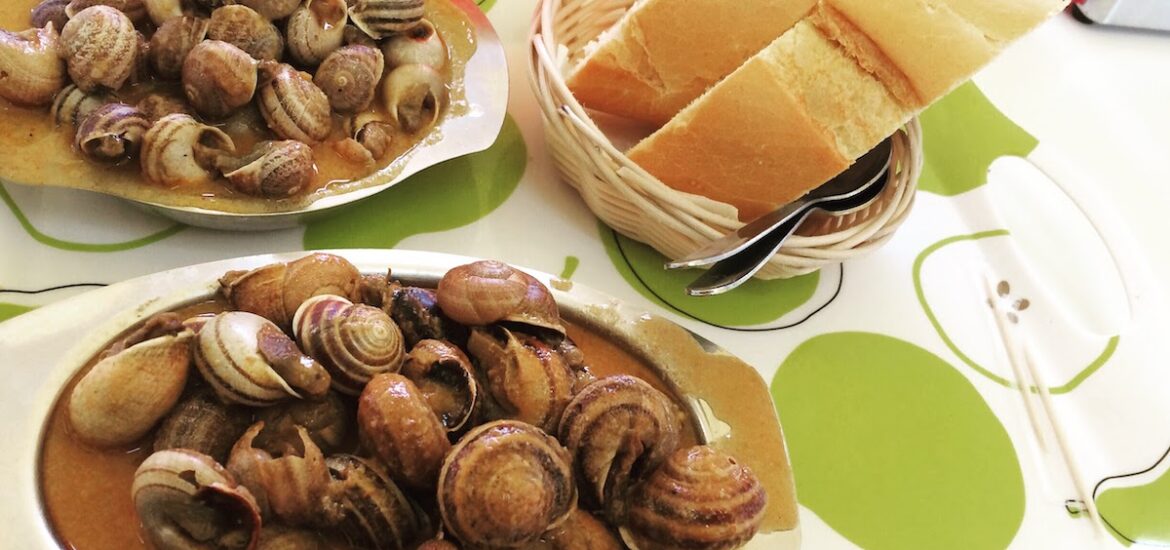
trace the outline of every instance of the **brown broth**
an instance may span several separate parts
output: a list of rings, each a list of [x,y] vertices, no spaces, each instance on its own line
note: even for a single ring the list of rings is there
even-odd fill
[[[78,441],[71,432],[67,418],[68,397],[77,381],[95,364],[96,360],[89,364],[69,382],[54,407],[44,437],[40,467],[42,495],[45,509],[55,534],[63,547],[87,550],[148,548],[139,533],[139,523],[131,500],[130,489],[136,467],[152,453],[153,434],[126,448],[102,450],[92,448]],[[591,331],[571,323],[566,323],[569,334],[584,354],[591,372],[600,377],[621,374],[636,376],[669,394],[668,386],[646,365],[614,343]],[[200,303],[177,311],[182,317],[225,310],[224,303],[216,301]],[[699,440],[692,426],[687,426],[682,435],[681,446],[695,445]]]
[[[25,108],[0,100],[0,176],[3,180],[32,185],[57,186],[105,192],[133,199],[180,207],[197,207],[237,213],[260,213],[292,210],[322,198],[388,182],[400,172],[412,151],[443,139],[438,128],[416,136],[397,134],[387,155],[374,166],[359,165],[345,160],[334,150],[334,144],[347,137],[342,132],[342,116],[334,114],[334,135],[324,143],[313,147],[318,172],[308,189],[295,197],[279,200],[250,197],[234,191],[221,180],[207,184],[168,189],[148,183],[141,175],[137,159],[119,166],[100,165],[87,161],[74,150],[74,130],[55,126],[49,115],[49,108]],[[465,66],[476,50],[475,31],[470,20],[458,7],[445,0],[427,1],[427,17],[432,21],[448,48],[450,61],[443,71],[452,98],[442,116],[446,118],[466,116],[470,111],[464,94],[463,77]],[[253,104],[226,120],[214,124],[233,137],[238,155],[246,154],[256,142],[274,138]],[[29,12],[40,0],[10,0],[0,5],[0,28],[20,32],[30,26]],[[156,89],[182,97],[177,83],[149,83],[128,86],[117,93],[122,101],[131,104]],[[387,114],[379,98],[371,109],[385,118]]]

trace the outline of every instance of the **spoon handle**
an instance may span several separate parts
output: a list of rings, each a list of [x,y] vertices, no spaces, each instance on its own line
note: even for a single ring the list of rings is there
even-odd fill
[[[764,233],[754,242],[737,254],[717,262],[687,287],[687,293],[691,296],[711,296],[726,293],[738,287],[748,280],[767,264],[768,259],[775,255],[787,240],[814,209],[815,205],[810,205],[793,213],[772,231]]]
[[[737,254],[756,243],[792,218],[809,205],[809,200],[801,198],[767,214],[743,226],[737,230],[712,241],[683,258],[665,264],[665,268],[669,270],[684,268],[704,267],[726,259]]]

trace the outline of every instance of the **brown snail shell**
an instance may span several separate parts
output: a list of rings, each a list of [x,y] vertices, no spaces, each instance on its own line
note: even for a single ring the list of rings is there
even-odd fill
[[[508,417],[532,424],[550,432],[555,432],[563,412],[573,396],[574,376],[558,354],[544,342],[533,336],[519,333],[497,326],[489,329],[477,328],[472,330],[467,349],[485,372],[489,391]]]
[[[327,517],[331,511],[329,487],[331,479],[325,465],[324,455],[313,442],[304,428],[298,426],[299,446],[286,448],[283,452],[275,455],[253,446],[253,441],[264,427],[264,422],[258,422],[250,427],[233,447],[227,468],[257,499],[262,510],[270,510],[276,518],[293,525],[329,524],[331,520]]]
[[[378,49],[359,45],[345,46],[333,52],[322,62],[314,77],[314,83],[325,92],[334,111],[341,113],[353,113],[367,109],[373,101],[383,74],[384,61],[382,52]]]
[[[398,127],[407,133],[414,133],[432,126],[436,123],[442,110],[448,101],[449,93],[442,76],[434,69],[425,65],[411,64],[398,67],[391,71],[383,81],[382,90],[385,107]]]
[[[74,85],[69,85],[58,93],[53,102],[50,112],[51,117],[57,125],[66,125],[75,128],[91,114],[99,108],[111,102],[113,98],[111,95],[102,93],[92,94],[84,92]]]
[[[357,0],[351,3],[349,10],[350,17],[358,28],[371,37],[379,40],[385,38],[391,34],[406,31],[412,28],[421,21],[425,13],[425,0]]]
[[[513,323],[550,330],[561,335],[565,333],[554,298],[547,287],[533,277],[502,262],[491,260],[483,260],[459,266],[448,271],[438,284],[437,299],[443,313],[455,321],[467,325],[480,326],[503,322]]]
[[[119,90],[135,71],[139,52],[139,35],[130,19],[118,9],[100,5],[84,9],[72,17],[61,32],[62,55],[66,60],[69,75],[77,86],[88,93],[102,89]]]
[[[458,346],[466,345],[467,330],[442,313],[435,290],[426,288],[396,285],[390,288],[382,306],[391,316],[403,331],[409,350],[423,340],[431,339],[451,342]]]
[[[286,33],[289,55],[297,63],[304,66],[315,67],[334,51],[342,46],[348,19],[345,0],[307,0],[304,5],[295,11],[289,18],[286,25]]]
[[[251,312],[263,316],[281,327],[291,331],[292,321],[297,310],[303,302],[313,296],[329,294],[344,297],[352,301],[360,300],[360,286],[361,274],[355,266],[344,258],[331,254],[315,253],[290,262],[270,264],[247,272],[236,271],[227,273],[220,280],[222,292],[234,309]]]
[[[207,19],[184,16],[169,19],[161,25],[151,38],[150,56],[152,64],[160,77],[166,80],[177,80],[181,78],[184,62],[192,50],[206,38],[210,24]]]
[[[281,138],[300,141],[310,145],[325,141],[332,132],[332,121],[329,100],[325,93],[313,83],[308,75],[299,72],[290,65],[266,61],[261,64],[260,70],[263,83],[260,87],[258,102],[261,113],[270,129]]]
[[[293,397],[323,397],[329,388],[329,376],[323,367],[302,354],[293,341],[271,322],[259,316],[247,312],[229,311],[218,315],[206,323],[198,333],[194,346],[195,363],[200,373],[223,401],[258,407],[269,406]]]
[[[740,464],[731,456],[707,446],[698,446],[678,450],[642,484],[636,487],[628,504],[628,519],[620,530],[624,540],[636,550],[662,550],[678,548],[693,548],[707,550],[720,550],[738,548],[752,538],[760,527],[767,502],[765,490],[750,469]]]
[[[410,64],[418,64],[430,66],[437,71],[441,71],[446,65],[448,60],[448,54],[446,46],[433,25],[424,18],[419,24],[405,32],[393,35],[383,42],[381,47],[384,55],[387,67],[391,69]]]
[[[678,410],[668,397],[642,380],[629,375],[617,375],[600,379],[575,396],[565,411],[558,430],[559,438],[572,455],[578,478],[596,502],[602,504],[612,519],[621,518],[627,492],[633,485],[650,474],[676,450],[680,440],[681,426]]]
[[[230,43],[214,40],[207,40],[196,45],[190,52],[183,63],[182,80],[185,95],[197,112],[209,118],[218,119],[225,118],[250,102],[255,94],[257,83],[257,62],[247,53]]]
[[[414,489],[425,490],[435,486],[444,457],[451,448],[444,427],[413,382],[399,374],[385,373],[374,377],[366,386],[359,399],[357,419],[359,435],[364,447],[375,453],[388,467],[391,477],[396,481]]]
[[[16,33],[0,30],[0,72],[8,76],[0,80],[0,96],[18,105],[34,107],[48,105],[67,84],[65,66],[57,54],[59,35],[51,23],[42,28]]]
[[[568,452],[553,438],[537,428],[518,421],[497,421],[474,428],[454,446],[444,461],[439,480],[438,504],[443,522],[448,532],[468,546],[511,547],[534,542],[545,532],[556,527],[567,518],[575,507],[577,496]]]
[[[118,10],[125,14],[136,24],[147,19],[147,11],[145,6],[143,0],[72,0],[66,7],[65,11],[67,16],[71,18],[75,16],[80,12],[87,8],[95,6],[107,6]]]
[[[349,45],[362,45],[370,47],[378,48],[379,45],[377,40],[369,36],[355,26],[349,25],[345,27],[344,38],[344,44]]]
[[[137,103],[136,107],[152,123],[164,117],[174,114],[184,114],[188,115],[192,114],[190,109],[185,100],[161,93],[152,93],[145,96]]]
[[[183,17],[182,0],[142,0],[145,9],[151,21],[158,27],[163,26],[169,19]]]
[[[569,516],[566,520],[557,527],[544,534],[539,542],[523,547],[524,550],[623,550],[624,546],[618,537],[611,531],[607,525],[588,512],[577,508]]]
[[[263,409],[257,412],[258,419],[265,422],[265,428],[256,439],[255,444],[265,449],[276,450],[295,446],[300,440],[298,428],[304,428],[314,443],[326,453],[331,454],[340,450],[352,428],[354,413],[336,392],[329,392],[324,399],[309,401],[304,400],[288,401],[276,406]]]
[[[129,444],[141,438],[165,416],[179,400],[187,379],[191,361],[190,343],[192,336],[188,331],[177,335],[162,336],[138,343],[100,361],[79,381],[72,391],[68,406],[69,419],[76,435],[84,441],[93,445],[108,447]]]
[[[153,448],[155,452],[170,449],[187,449],[207,455],[222,464],[227,461],[231,448],[249,426],[251,413],[244,408],[222,404],[209,389],[194,392],[180,401],[161,422],[155,433]]]
[[[261,530],[256,550],[330,550],[334,548],[323,536],[314,530],[292,528],[281,525],[266,525]]]
[[[96,161],[113,163],[127,161],[138,152],[144,137],[151,125],[150,120],[137,108],[121,103],[112,103],[99,108],[85,118],[79,127],[76,136],[76,146],[87,157]]]
[[[189,450],[165,450],[150,454],[135,472],[131,495],[146,538],[152,547],[165,550],[185,548],[253,548],[261,528],[260,510],[254,498],[246,488],[239,485],[230,473],[208,456]]]
[[[374,376],[387,372],[398,372],[406,357],[402,333],[389,315],[377,308],[362,304],[355,304],[344,297],[329,295],[311,297],[299,307],[293,318],[293,330],[301,349],[324,365],[330,372],[335,390],[351,395],[358,395]]]
[[[235,189],[247,195],[277,198],[289,197],[298,193],[311,183],[317,172],[311,147],[298,141],[288,140],[279,142],[267,141],[259,143],[250,154],[227,164],[233,168],[223,174]]]
[[[430,523],[425,513],[402,492],[381,467],[372,461],[350,455],[338,455],[327,458],[326,463],[330,474],[334,481],[334,494],[343,518],[337,526],[354,548],[407,548],[424,536],[431,534]]]
[[[273,21],[281,20],[290,16],[301,4],[303,0],[235,0],[239,4],[251,8],[267,19]]]
[[[189,115],[175,114],[160,118],[145,135],[141,152],[141,164],[143,173],[147,180],[159,185],[172,187],[210,182],[213,174],[211,169],[223,155],[234,153],[234,145],[230,137],[219,129],[199,123]]]
[[[229,5],[216,9],[211,15],[208,33],[209,39],[227,42],[241,49],[257,60],[279,60],[283,57],[284,41],[282,34],[270,20],[248,7],[241,5]]]
[[[423,340],[414,345],[402,369],[402,374],[414,383],[448,432],[458,432],[469,426],[476,414],[479,403],[479,390],[474,369],[469,359],[460,349],[451,343],[437,340]]]
[[[68,21],[69,17],[65,10],[71,0],[43,0],[31,10],[31,18],[32,28],[37,29],[43,29],[49,22],[53,23],[55,29],[62,29]]]
[[[362,150],[354,152],[352,161],[359,163],[370,164],[385,157],[390,151],[393,141],[394,130],[392,125],[384,120],[377,114],[370,112],[364,112],[347,118],[345,122],[345,132],[352,137],[347,140],[356,144]]]

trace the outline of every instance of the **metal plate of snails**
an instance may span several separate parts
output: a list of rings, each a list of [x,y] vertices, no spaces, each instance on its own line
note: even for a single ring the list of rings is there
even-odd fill
[[[471,0],[13,0],[0,8],[0,72],[15,76],[0,80],[0,122],[8,129],[0,139],[0,181],[83,189],[117,196],[184,223],[228,230],[265,230],[292,226],[315,214],[365,198],[439,162],[487,149],[500,133],[506,112],[508,81],[504,49],[486,17]]]
[[[66,544],[95,548],[424,548],[564,548],[798,548],[800,539],[793,479],[780,427],[765,384],[754,369],[687,330],[572,282],[494,262],[434,253],[392,250],[351,250],[256,256],[192,266],[112,285],[0,323],[7,382],[0,390],[0,406],[8,422],[0,479],[8,489],[6,545],[47,549]]]

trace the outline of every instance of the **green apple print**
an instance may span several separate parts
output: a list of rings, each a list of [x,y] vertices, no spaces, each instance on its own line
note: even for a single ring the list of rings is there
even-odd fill
[[[955,196],[985,185],[988,169],[993,161],[1002,156],[1027,156],[1038,144],[1037,140],[1001,113],[983,94],[975,84],[968,82],[934,104],[920,115],[923,131],[925,162],[919,184],[920,190],[945,196]]]
[[[305,249],[346,248],[392,248],[405,238],[420,233],[445,231],[466,225],[484,217],[505,202],[518,185],[527,163],[527,150],[522,136],[514,120],[509,115],[494,145],[485,151],[450,160],[425,170],[371,197],[339,209],[327,216],[307,224],[303,240]]]
[[[1170,456],[1169,450],[1156,465],[1142,472],[1102,480],[1095,492],[1106,486],[1095,499],[1099,514],[1114,535],[1127,545],[1135,543],[1157,546],[1170,546],[1170,492],[1170,469],[1162,468],[1160,475],[1153,474]],[[1118,486],[1123,482],[1129,486]]]
[[[10,319],[33,309],[35,308],[30,307],[7,303],[0,302],[0,322]]]
[[[496,4],[496,0],[476,0],[476,3],[480,8],[485,13],[489,11]]]
[[[776,320],[812,299],[820,280],[820,274],[816,273],[788,280],[761,281],[753,279],[731,293],[709,297],[690,297],[685,292],[685,287],[698,275],[696,270],[668,271],[662,268],[667,259],[648,245],[622,236],[599,222],[599,232],[608,256],[622,277],[643,296],[664,307],[670,308],[709,324],[726,327],[743,327],[759,325]]]
[[[848,540],[866,549],[1004,548],[1011,542],[1023,521],[1025,506],[1023,477],[1014,447],[1002,424],[969,381],[942,359],[913,344],[879,334],[846,332],[821,335],[802,344],[785,360],[773,379],[771,391],[779,412],[791,455],[799,500]]]
[[[186,226],[179,224],[174,224],[167,228],[151,235],[135,240],[118,243],[94,244],[62,240],[50,236],[39,230],[24,213],[16,202],[2,185],[0,185],[0,200],[5,204],[21,226],[31,238],[44,245],[58,249],[76,252],[114,252],[130,250],[146,246],[170,237],[185,230]]]

